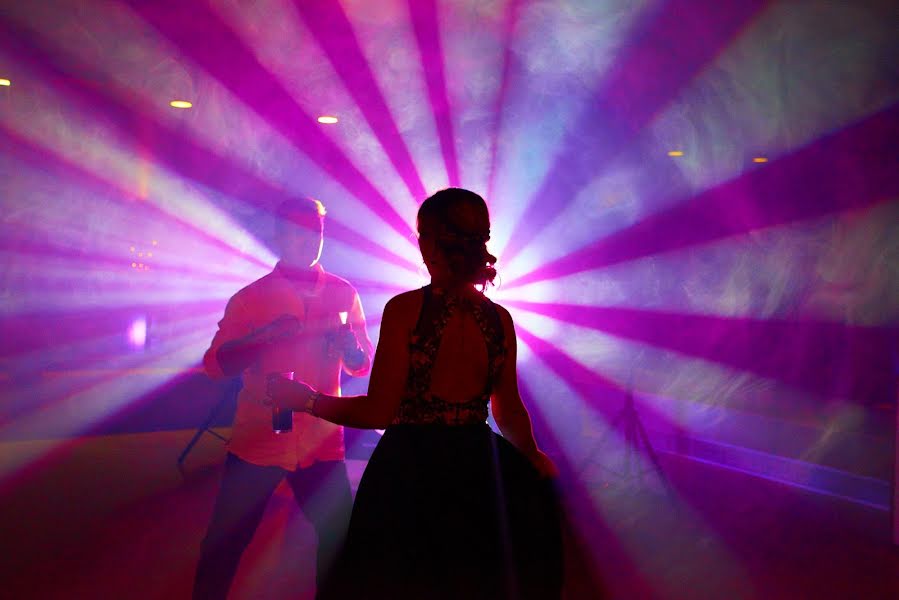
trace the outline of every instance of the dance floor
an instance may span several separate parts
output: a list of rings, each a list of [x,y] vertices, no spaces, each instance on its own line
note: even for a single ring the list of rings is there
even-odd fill
[[[664,453],[662,463],[673,494],[658,486],[605,481],[600,477],[566,489],[574,532],[569,540],[567,598],[592,598],[601,584],[613,598],[778,598],[899,598],[899,550],[890,543],[888,513]],[[206,435],[189,455],[181,474],[175,460],[193,432],[185,430],[82,438],[61,444],[57,440],[0,443],[0,464],[6,473],[28,464],[4,480],[0,502],[0,578],[3,598],[187,599],[196,558],[215,495],[223,452],[222,443]],[[280,488],[241,566],[230,598],[312,599],[314,533]],[[354,486],[364,466],[363,460],[350,460]]]

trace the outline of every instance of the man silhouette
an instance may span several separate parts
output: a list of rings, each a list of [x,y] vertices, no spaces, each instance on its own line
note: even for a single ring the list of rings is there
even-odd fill
[[[319,263],[323,241],[325,207],[317,200],[305,198],[285,201],[277,210],[276,242],[281,258],[273,271],[237,292],[229,301],[219,327],[203,360],[205,370],[213,379],[241,375],[243,387],[240,393],[221,485],[207,533],[203,541],[193,589],[193,598],[225,598],[242,555],[258,526],[268,500],[281,480],[286,478],[298,504],[317,532],[317,584],[320,589],[346,530],[353,503],[344,460],[343,428],[303,413],[293,413],[292,431],[274,433],[271,408],[265,405],[267,372],[293,372],[298,380],[307,381],[332,394],[340,394],[340,368],[355,376],[365,375],[370,367],[372,350],[358,293],[347,281],[326,272]]]

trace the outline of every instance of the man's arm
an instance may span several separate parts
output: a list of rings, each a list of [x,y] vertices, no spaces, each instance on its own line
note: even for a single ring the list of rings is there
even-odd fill
[[[342,356],[342,360],[345,372],[353,376],[360,377],[368,374],[371,368],[373,349],[371,341],[368,335],[366,322],[359,294],[354,292],[353,303],[346,322],[350,327],[352,338],[347,340]]]
[[[218,323],[219,328],[203,358],[203,362],[206,373],[213,379],[220,379],[237,375],[256,361],[263,350],[277,341],[292,338],[301,329],[298,318],[286,314],[257,330],[253,330],[250,321],[246,316],[243,304],[239,296],[234,296],[227,304],[223,318]]]
[[[205,353],[203,359],[204,368],[208,376],[213,379],[223,379],[234,375],[230,368],[226,370],[222,367],[218,357],[218,352],[222,346],[232,341],[243,337],[251,332],[251,327],[245,316],[245,311],[239,296],[235,295],[227,303],[223,317],[218,323],[218,329],[209,347]]]
[[[267,348],[280,341],[292,339],[299,331],[301,326],[298,319],[294,316],[284,314],[270,323],[240,338],[223,343],[216,352],[216,359],[220,368],[225,375],[232,376],[237,375],[256,361],[261,353]]]

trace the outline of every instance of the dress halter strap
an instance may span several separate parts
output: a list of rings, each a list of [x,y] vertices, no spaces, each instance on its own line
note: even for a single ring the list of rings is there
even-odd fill
[[[423,288],[422,307],[409,344],[410,364],[405,393],[394,423],[431,423],[460,424],[483,423],[487,417],[487,406],[494,383],[502,367],[505,356],[505,340],[501,321],[495,305],[488,298],[470,299],[436,290],[429,285]],[[431,374],[446,324],[461,305],[470,310],[482,334],[487,348],[489,369],[481,395],[467,402],[448,402],[430,393]]]

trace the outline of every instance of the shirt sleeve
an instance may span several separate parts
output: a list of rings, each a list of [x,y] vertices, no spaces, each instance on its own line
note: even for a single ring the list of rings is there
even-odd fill
[[[225,309],[224,315],[218,323],[218,329],[208,349],[205,353],[203,359],[204,370],[211,379],[223,379],[228,377],[222,370],[217,359],[217,352],[222,345],[228,342],[245,336],[252,332],[252,325],[247,317],[244,303],[239,296],[235,295],[229,301]]]
[[[372,361],[373,347],[368,334],[364,313],[359,295],[354,289],[352,306],[349,313],[347,322],[351,325],[353,330],[356,335],[357,341],[364,354],[364,359],[360,367],[356,369],[350,369],[344,366],[345,371],[352,376],[360,377],[368,374],[370,370]]]

